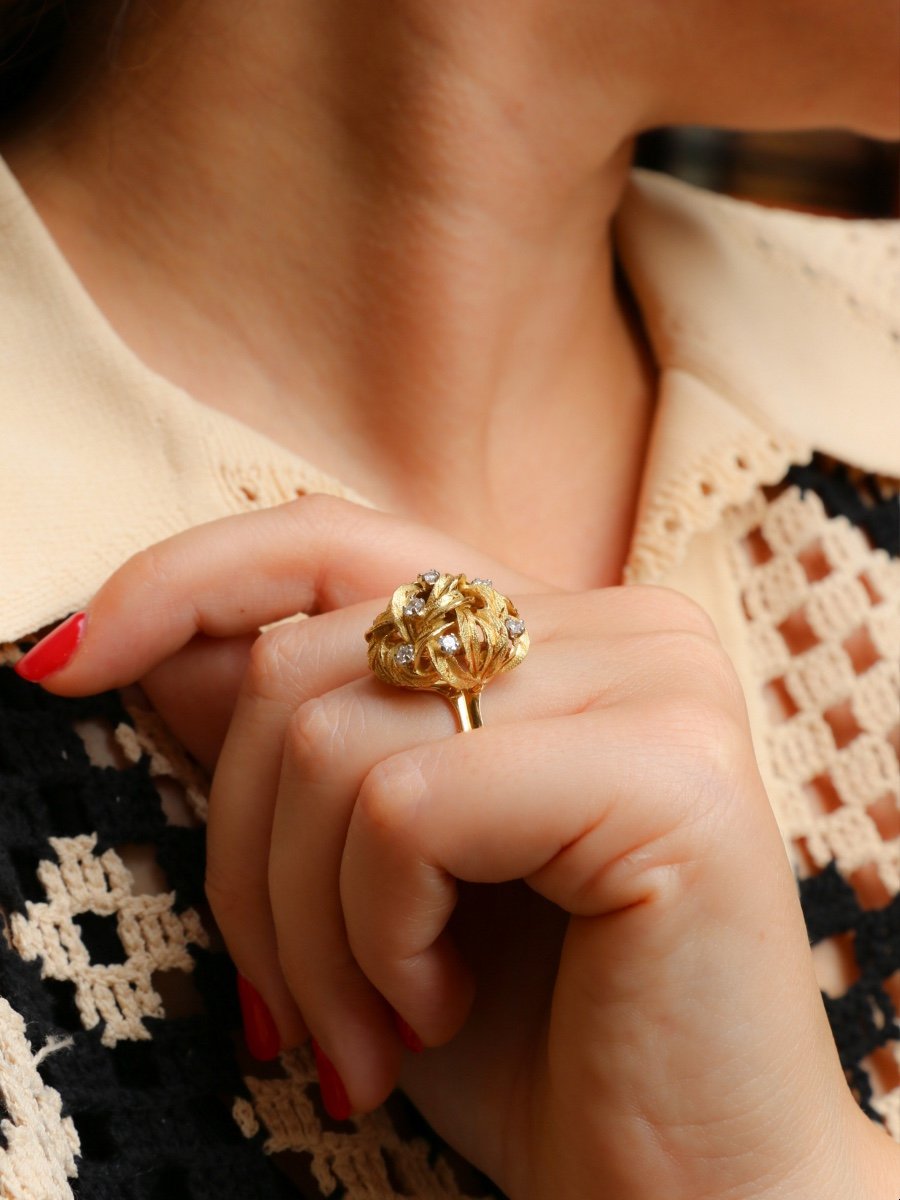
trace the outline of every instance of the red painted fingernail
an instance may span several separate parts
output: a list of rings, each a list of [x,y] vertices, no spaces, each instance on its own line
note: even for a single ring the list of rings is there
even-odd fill
[[[311,1039],[317,1066],[323,1103],[330,1116],[337,1120],[346,1120],[351,1114],[351,1108],[346,1090],[338,1073],[315,1039]]]
[[[269,1061],[278,1056],[280,1049],[280,1039],[277,1028],[267,1006],[251,983],[239,973],[237,983],[246,1044],[253,1057],[261,1061]]]
[[[20,677],[31,682],[39,682],[66,665],[77,647],[83,634],[86,617],[86,612],[79,612],[71,616],[38,643],[14,665],[14,669]]]
[[[421,1039],[407,1022],[396,1011],[392,1009],[394,1022],[398,1032],[405,1046],[411,1051],[415,1053],[422,1053],[424,1049],[424,1045]]]

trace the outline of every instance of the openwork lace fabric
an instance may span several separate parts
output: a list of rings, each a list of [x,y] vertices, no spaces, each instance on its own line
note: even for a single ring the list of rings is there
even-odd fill
[[[204,824],[208,780],[146,707],[124,692],[73,700],[54,697],[19,679],[10,668],[25,644],[0,646],[0,909],[0,1194],[21,1200],[234,1200],[313,1197],[450,1199],[499,1193],[441,1142],[399,1092],[375,1114],[336,1123],[325,1114],[309,1049],[288,1053],[277,1064],[255,1064],[243,1047],[232,969],[204,906]],[[724,513],[733,548],[733,578],[740,593],[759,683],[770,705],[765,744],[773,805],[793,858],[827,1008],[850,1086],[864,1110],[900,1140],[900,811],[898,807],[898,629],[900,625],[900,523],[896,486],[816,458]]]
[[[900,1140],[900,770],[900,506],[897,482],[864,475],[816,455],[808,465],[793,467],[780,487],[758,490],[749,502],[727,515],[735,541],[734,565],[760,685],[766,693],[770,723],[766,738],[771,771],[770,796],[792,856],[826,1007],[849,1084],[863,1109]]]

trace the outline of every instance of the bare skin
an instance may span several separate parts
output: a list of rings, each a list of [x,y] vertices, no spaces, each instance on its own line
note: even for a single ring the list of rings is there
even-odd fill
[[[677,121],[755,128],[851,127],[880,137],[897,135],[896,6],[887,0],[849,11],[838,2],[722,5],[706,0],[672,6],[649,0],[627,5],[527,3],[445,5],[417,0],[351,9],[281,0],[248,6],[235,0],[160,0],[149,15],[133,4],[112,67],[97,66],[68,103],[34,122],[3,150],[85,285],[120,334],[148,364],[203,402],[240,418],[354,487],[382,507],[465,539],[534,576],[576,589],[617,582],[627,549],[655,390],[655,370],[626,292],[613,273],[611,221],[626,184],[632,140],[643,129]]]

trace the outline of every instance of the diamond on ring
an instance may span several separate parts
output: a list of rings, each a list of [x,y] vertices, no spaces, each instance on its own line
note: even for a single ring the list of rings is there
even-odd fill
[[[520,638],[525,631],[525,622],[520,618],[509,617],[505,621],[505,625],[509,635],[512,639]]]
[[[445,654],[452,655],[458,653],[461,647],[461,644],[458,637],[452,633],[447,633],[442,635],[438,639],[438,644],[441,650]]]

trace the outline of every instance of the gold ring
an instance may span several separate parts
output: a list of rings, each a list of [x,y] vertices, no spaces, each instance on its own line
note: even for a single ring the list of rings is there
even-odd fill
[[[377,616],[366,634],[369,666],[379,679],[391,685],[434,692],[448,700],[456,713],[462,733],[483,726],[479,697],[488,680],[521,664],[531,644],[524,623],[512,601],[495,590],[491,580],[448,574],[432,569],[421,573],[415,581],[396,588],[386,609]]]

